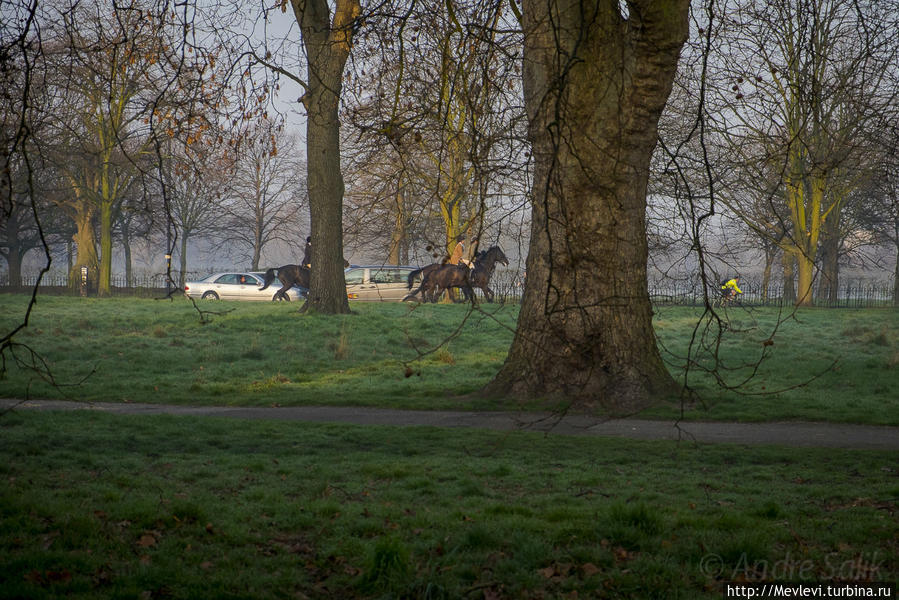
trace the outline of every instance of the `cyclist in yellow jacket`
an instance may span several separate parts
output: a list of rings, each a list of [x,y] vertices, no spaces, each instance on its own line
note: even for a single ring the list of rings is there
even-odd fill
[[[731,301],[735,299],[737,295],[743,293],[737,285],[740,279],[739,275],[721,284],[721,291],[724,301]]]

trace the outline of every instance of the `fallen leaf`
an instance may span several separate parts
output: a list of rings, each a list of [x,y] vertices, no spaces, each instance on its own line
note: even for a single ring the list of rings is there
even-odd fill
[[[60,583],[67,583],[71,581],[72,577],[71,573],[66,570],[61,571],[46,571],[46,577],[49,582]]]
[[[548,579],[553,577],[556,573],[555,566],[550,566],[542,569],[538,569],[538,573],[544,577]]]
[[[153,535],[147,534],[142,534],[137,544],[139,547],[143,547],[148,548],[156,545],[156,539]]]
[[[205,561],[200,564],[201,569],[207,570],[213,567],[214,566],[212,562],[210,561]]]
[[[581,568],[582,572],[585,577],[590,577],[597,574],[601,572],[601,570],[595,564],[591,563],[585,563]]]
[[[27,582],[35,584],[42,585],[44,580],[41,572],[37,570],[32,570],[24,575],[23,578]]]

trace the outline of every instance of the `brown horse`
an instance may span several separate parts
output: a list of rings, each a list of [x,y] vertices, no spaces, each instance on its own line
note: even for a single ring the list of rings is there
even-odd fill
[[[411,290],[416,279],[418,278],[423,282],[426,276],[437,269],[448,265],[440,263],[434,263],[410,272],[407,278],[407,287]],[[427,295],[427,292],[422,290],[422,297],[423,301],[427,301],[436,302],[437,298],[437,291],[435,287],[430,290],[431,296]],[[408,294],[406,298],[414,296],[418,291]]]
[[[463,265],[448,265],[434,264],[419,270],[422,277],[421,285],[403,299],[408,300],[420,293],[423,301],[430,301],[435,302],[441,292],[447,289],[457,287],[462,289],[466,301],[474,301],[473,286],[482,289],[488,302],[493,302],[494,294],[488,286],[489,280],[493,273],[497,262],[508,265],[508,259],[497,245],[478,253],[475,259],[474,267],[470,269]],[[412,272],[409,278],[409,288],[419,272]]]
[[[403,300],[410,300],[417,294],[421,293],[422,301],[436,302],[441,292],[449,288],[458,287],[462,289],[467,302],[475,297],[469,281],[470,269],[464,265],[437,264],[428,266],[435,267],[427,271],[422,279],[420,286],[414,291],[410,292]]]
[[[266,271],[264,278],[264,284],[259,290],[264,290],[273,282],[276,277],[280,280],[282,287],[274,296],[273,299],[283,299],[289,301],[289,298],[286,293],[291,287],[295,285],[305,290],[309,290],[310,274],[310,269],[304,266],[291,264],[282,266],[277,268],[271,268]]]

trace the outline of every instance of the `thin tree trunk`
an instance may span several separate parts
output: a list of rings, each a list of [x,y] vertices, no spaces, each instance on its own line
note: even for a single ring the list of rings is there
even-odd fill
[[[630,19],[622,19],[618,2],[561,0],[525,0],[523,9],[525,37],[524,76],[526,106],[535,163],[532,225],[527,263],[527,281],[517,329],[506,363],[485,392],[564,401],[580,409],[600,408],[619,414],[639,411],[656,399],[672,394],[678,388],[661,360],[652,326],[652,312],[647,286],[646,193],[650,158],[656,143],[658,120],[670,92],[680,49],[688,34],[688,0],[629,2]]]
[[[894,273],[893,303],[894,306],[899,306],[899,243],[897,243],[897,248],[896,263]]]
[[[388,262],[391,264],[407,264],[408,260],[408,252],[406,226],[406,216],[402,191],[398,191],[395,200],[395,214],[394,225],[388,250]]]
[[[776,257],[777,245],[766,241],[762,241],[765,245],[765,266],[763,272],[763,277],[761,287],[761,296],[763,302],[768,302],[769,294],[768,292],[770,284],[773,264]]]
[[[839,277],[839,253],[841,241],[840,236],[840,214],[833,211],[824,224],[820,254],[821,258],[821,279],[818,296],[818,300],[823,300],[832,306],[837,304],[838,299]]]
[[[112,252],[113,243],[112,240],[112,205],[103,201],[100,208],[100,242],[98,295],[103,296],[108,296],[111,291],[111,274]]]
[[[182,229],[182,235],[181,237],[179,262],[180,266],[179,283],[178,281],[179,287],[183,289],[186,281],[186,274],[188,266],[188,244],[190,231],[186,229]]]
[[[796,300],[795,279],[795,265],[796,263],[793,252],[785,250],[782,257],[783,275],[783,304],[788,305],[795,304]]]
[[[126,286],[130,288],[134,288],[133,273],[133,261],[130,240],[130,236],[129,219],[122,219],[122,245],[124,257],[125,275]]]

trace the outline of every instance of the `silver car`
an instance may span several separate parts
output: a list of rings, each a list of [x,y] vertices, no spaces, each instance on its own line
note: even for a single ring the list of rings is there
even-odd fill
[[[190,281],[185,284],[184,292],[188,297],[209,300],[242,300],[261,301],[276,300],[275,295],[281,287],[280,281],[276,281],[265,290],[259,290],[264,284],[264,274],[257,272],[229,272],[225,273],[215,273],[197,281]],[[308,290],[295,286],[286,291],[290,300],[302,300]]]
[[[376,266],[352,266],[345,270],[345,275],[347,295],[350,300],[373,301],[400,301],[409,293],[408,282],[408,275],[418,268],[413,266],[383,265]]]

